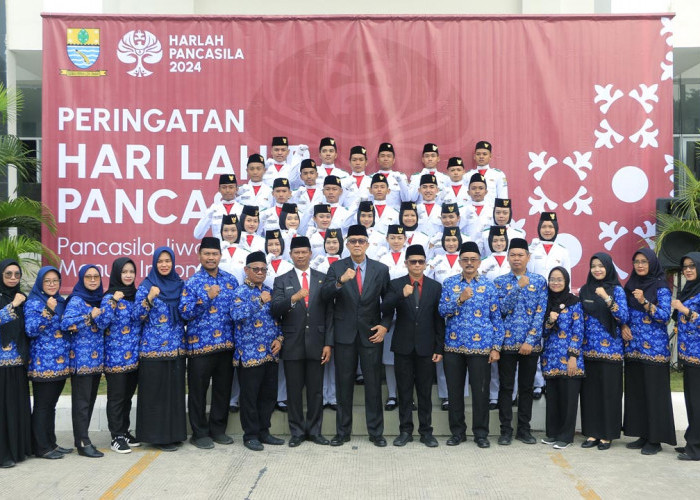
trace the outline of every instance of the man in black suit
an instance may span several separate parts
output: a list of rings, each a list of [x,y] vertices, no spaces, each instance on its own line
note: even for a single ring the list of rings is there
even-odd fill
[[[431,416],[432,407],[431,396],[434,365],[442,359],[445,330],[444,320],[438,312],[438,308],[442,287],[437,281],[424,276],[426,265],[426,257],[424,249],[421,245],[412,245],[407,248],[405,256],[405,264],[408,269],[408,275],[390,281],[389,291],[383,305],[384,314],[391,316],[396,312],[395,327],[391,347],[394,354],[399,404],[400,434],[392,443],[396,446],[403,446],[413,440],[412,434],[413,430],[412,405],[414,383],[417,395],[420,441],[429,447],[435,447],[439,445],[432,433]]]
[[[381,301],[386,295],[390,279],[388,266],[365,257],[369,242],[366,228],[361,225],[351,225],[348,230],[346,244],[351,256],[337,261],[330,266],[322,290],[323,301],[333,302],[334,332],[334,350],[336,369],[336,386],[339,405],[336,420],[337,433],[330,442],[331,446],[339,446],[349,441],[352,428],[353,397],[356,367],[359,358],[364,377],[366,421],[370,441],[380,447],[386,446],[386,440],[383,436],[383,412],[381,394],[382,343],[391,323],[392,315],[381,315]]]
[[[309,268],[312,253],[309,239],[305,235],[292,238],[290,249],[290,255],[294,265],[294,269],[276,278],[274,282],[271,310],[273,316],[281,319],[280,324],[285,340],[280,353],[285,365],[289,425],[291,436],[289,447],[297,447],[307,437],[316,444],[325,445],[330,443],[321,433],[323,410],[323,365],[330,360],[333,340],[332,310],[320,296],[325,274]],[[302,392],[305,386],[307,393],[307,415],[304,421]]]

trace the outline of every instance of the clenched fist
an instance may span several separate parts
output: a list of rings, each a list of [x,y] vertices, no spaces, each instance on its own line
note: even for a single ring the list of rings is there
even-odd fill
[[[265,304],[271,300],[271,294],[267,291],[263,291],[260,295],[260,299],[263,304]]]
[[[113,295],[113,299],[117,302],[123,298],[124,296],[123,292],[119,291],[116,291]]]
[[[152,286],[150,289],[147,297],[150,302],[153,302],[153,299],[157,297],[160,293],[160,289],[156,286]]]
[[[218,285],[212,285],[207,292],[209,299],[213,299],[217,297],[219,295],[220,291],[220,286]]]
[[[414,288],[412,285],[408,284],[406,284],[403,289],[403,293],[404,297],[408,297],[412,295]]]
[[[46,303],[47,306],[54,312],[57,304],[57,300],[53,297],[49,297],[49,298]]]
[[[20,306],[26,299],[26,297],[22,294],[20,293],[16,293],[14,299],[12,303],[13,308],[16,308]]]
[[[295,303],[300,301],[304,299],[309,296],[309,291],[303,288],[302,288],[294,294],[292,296],[292,301]]]
[[[523,288],[529,285],[530,281],[528,276],[524,275],[520,277],[518,281],[518,286],[521,288]]]
[[[471,287],[467,287],[461,292],[460,297],[459,296],[461,302],[464,302],[470,299],[474,294],[473,290]]]
[[[96,307],[93,307],[91,311],[91,315],[93,319],[100,315],[101,313],[101,309]]]
[[[345,283],[349,281],[350,280],[355,279],[356,273],[356,272],[353,268],[348,268],[341,277],[340,279],[341,283]]]

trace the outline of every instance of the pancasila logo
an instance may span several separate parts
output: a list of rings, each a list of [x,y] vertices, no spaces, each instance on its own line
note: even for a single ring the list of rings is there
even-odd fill
[[[155,64],[162,60],[163,52],[162,47],[160,42],[155,35],[148,31],[137,30],[133,30],[126,33],[121,39],[118,44],[117,53],[119,60],[126,64],[136,63],[135,67],[127,73],[135,77],[144,77],[149,76],[154,73],[147,69],[143,64]]]

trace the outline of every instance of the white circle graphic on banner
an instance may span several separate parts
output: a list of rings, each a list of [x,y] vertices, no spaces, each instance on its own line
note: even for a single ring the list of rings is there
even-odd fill
[[[570,264],[572,269],[577,265],[581,258],[582,254],[582,246],[580,242],[576,237],[571,234],[567,233],[559,233],[557,236],[556,241],[565,247],[569,254],[570,258]]]
[[[632,166],[626,166],[619,169],[612,178],[612,189],[616,197],[620,200],[627,203],[633,203],[642,199],[647,193],[649,185],[648,179],[644,171],[638,167]]]

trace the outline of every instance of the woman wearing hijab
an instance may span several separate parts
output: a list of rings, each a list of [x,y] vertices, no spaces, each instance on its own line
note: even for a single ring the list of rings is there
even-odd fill
[[[219,266],[223,270],[233,275],[240,284],[245,277],[243,270],[247,256],[250,252],[241,248],[240,239],[240,233],[238,225],[238,217],[235,215],[224,215],[222,219],[220,236],[222,257]]]
[[[131,403],[138,381],[139,348],[141,323],[134,313],[135,308],[134,303],[137,290],[135,285],[136,273],[136,266],[133,260],[123,257],[115,260],[112,266],[109,283],[109,287],[102,300],[101,306],[102,314],[96,318],[96,323],[105,333],[105,349],[104,370],[107,383],[107,400],[106,411],[111,438],[111,450],[122,454],[131,452],[131,446],[136,447],[141,445],[129,431]]]
[[[402,202],[400,206],[399,217],[399,224],[404,226],[407,240],[405,245],[419,244],[423,246],[427,254],[429,250],[430,238],[425,232],[429,230],[430,224],[423,225],[419,223],[417,203],[408,201],[410,202]]]
[[[40,269],[24,308],[26,333],[30,340],[30,359],[28,369],[28,377],[32,380],[33,398],[32,423],[33,449],[36,456],[48,459],[62,459],[64,454],[72,453],[73,449],[58,446],[55,433],[55,409],[60,395],[70,374],[70,336],[63,333],[61,329],[61,319],[67,302],[60,294],[61,277],[58,269],[52,266],[47,266]]]
[[[0,260],[0,272],[2,279],[0,286],[0,335],[2,348],[0,352],[0,467],[9,468],[24,460],[31,452],[30,404],[27,374],[25,365],[28,353],[28,344],[25,334],[24,304],[26,297],[20,290],[22,272],[18,263],[11,259]]]
[[[670,385],[670,354],[667,327],[671,312],[671,292],[666,281],[664,272],[654,252],[649,248],[642,248],[634,254],[632,275],[625,286],[625,290],[629,312],[629,320],[622,329],[625,355],[624,427],[625,435],[639,437],[634,442],[626,444],[628,449],[639,449],[643,455],[653,455],[661,451],[661,442],[676,446],[675,430]]]
[[[603,252],[594,254],[590,261],[590,269],[586,283],[581,289],[579,294],[584,314],[584,339],[582,345],[586,374],[581,387],[581,413],[582,433],[589,438],[582,444],[583,449],[596,447],[600,450],[610,449],[611,441],[620,437],[622,417],[622,378],[623,346],[620,327],[628,321],[628,310],[624,291],[620,283],[611,257]]]
[[[298,207],[296,203],[284,203],[282,206],[279,218],[279,225],[285,245],[284,257],[289,259],[289,247],[293,238],[302,235],[299,233],[300,217]],[[238,282],[241,283],[242,279]]]
[[[66,302],[66,307],[61,322],[61,330],[70,333],[71,406],[74,440],[79,454],[91,458],[99,458],[105,456],[91,442],[88,431],[91,418],[103,369],[104,353],[104,333],[95,320],[103,311],[100,307],[103,295],[102,276],[96,265],[83,265],[79,272],[78,280]]]
[[[549,272],[548,287],[548,299],[543,332],[544,344],[541,359],[542,373],[547,380],[548,394],[546,402],[546,437],[541,441],[545,444],[552,445],[556,449],[566,448],[573,443],[581,382],[584,372],[583,356],[581,356],[581,346],[584,334],[583,311],[579,298],[570,292],[570,275],[564,267],[556,267]]]
[[[507,250],[509,241],[508,230],[507,226],[491,226],[488,231],[487,242],[490,253],[487,257],[482,260],[479,269],[479,273],[486,276],[488,279],[492,280],[499,276],[510,272],[510,266],[507,257]]]
[[[700,265],[700,252],[693,252],[688,254],[681,259],[681,268],[686,280],[685,285],[671,304],[674,310],[673,318],[676,322],[678,334],[678,357],[683,366],[683,377],[685,402],[688,421],[688,427],[684,436],[686,443],[684,447],[675,449],[679,452],[678,459],[696,461],[700,460],[700,279],[698,272]]]
[[[178,444],[186,439],[185,368],[184,323],[179,314],[178,307],[184,283],[175,270],[175,257],[171,248],[163,246],[156,249],[153,255],[153,265],[147,277],[138,288],[135,299],[135,313],[142,325],[139,359],[136,436],[138,441],[150,443],[165,451],[176,451]]]
[[[331,228],[326,231],[324,239],[323,248],[324,252],[313,259],[310,264],[311,268],[323,273],[327,273],[330,266],[332,264],[341,258],[344,250],[344,244],[342,232],[339,228]]]

